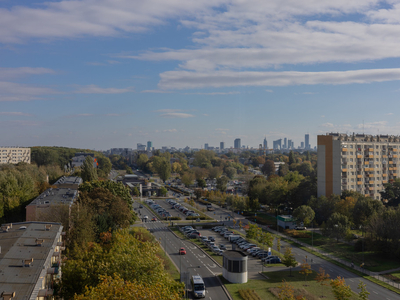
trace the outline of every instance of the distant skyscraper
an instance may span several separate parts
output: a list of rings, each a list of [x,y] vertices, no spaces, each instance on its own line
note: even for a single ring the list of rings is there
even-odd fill
[[[148,141],[147,144],[147,148],[148,152],[150,150],[152,150],[153,146],[152,141]]]
[[[223,150],[224,148],[224,142],[220,142],[220,149]]]
[[[301,142],[301,148],[304,149],[304,142]]]
[[[279,140],[273,141],[273,149],[276,150],[280,150],[282,147],[282,139],[277,139]]]
[[[288,140],[288,145],[287,149],[292,149],[292,140]]]
[[[283,147],[284,149],[288,148],[287,142],[287,138],[284,138],[284,142]],[[289,142],[289,146],[290,148],[290,144]]]
[[[208,143],[205,143],[204,148],[206,150],[208,150],[209,146]]]
[[[241,148],[241,140],[242,139],[238,138],[234,140],[234,148],[239,149]]]
[[[309,138],[309,134],[305,134],[305,149],[310,149]]]
[[[265,136],[263,143],[263,145],[264,149],[268,149],[266,137]]]

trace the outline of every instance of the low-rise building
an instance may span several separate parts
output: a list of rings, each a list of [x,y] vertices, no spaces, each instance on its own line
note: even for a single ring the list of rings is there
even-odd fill
[[[53,286],[55,281],[61,277],[61,254],[64,249],[64,244],[61,237],[64,235],[62,225],[58,223],[34,222],[20,222],[22,223],[4,224],[1,227],[1,232],[0,245],[1,249],[0,256],[0,291],[4,295],[13,295],[12,300],[43,300],[53,299]]]

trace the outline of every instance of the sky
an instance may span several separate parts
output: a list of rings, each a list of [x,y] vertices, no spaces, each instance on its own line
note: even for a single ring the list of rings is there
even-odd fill
[[[148,0],[144,1],[128,0],[33,1],[0,0],[0,106],[1,146],[61,146],[103,150],[122,147],[136,148],[137,143],[152,141],[155,149],[163,146],[201,148],[206,143],[217,148],[222,140],[226,147],[233,147],[234,139],[240,138],[243,145],[257,148],[265,136],[271,148],[273,140],[286,137],[293,140],[296,148],[304,139],[304,135],[309,132],[311,145],[315,147],[317,135],[331,132],[399,135],[400,129],[399,113],[400,109],[400,1],[354,0],[321,1],[317,0]]]

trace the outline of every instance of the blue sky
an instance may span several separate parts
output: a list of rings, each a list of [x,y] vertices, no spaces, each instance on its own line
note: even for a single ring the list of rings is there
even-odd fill
[[[1,0],[0,5],[0,125],[2,129],[2,146],[30,146],[39,145],[77,147],[103,150],[115,147],[132,147],[151,140],[156,148],[167,146],[201,148],[205,143],[217,147],[222,140],[230,148],[235,138],[242,138],[242,144],[257,148],[266,136],[270,146],[273,140],[286,137],[295,141],[296,148],[304,138],[304,134],[309,133],[312,146],[316,145],[316,136],[327,132],[399,134],[400,124],[398,119],[400,88],[400,1],[356,0],[352,1],[288,0],[273,1],[255,0],[207,0],[203,1],[181,0],[113,0],[50,1],[42,2]]]

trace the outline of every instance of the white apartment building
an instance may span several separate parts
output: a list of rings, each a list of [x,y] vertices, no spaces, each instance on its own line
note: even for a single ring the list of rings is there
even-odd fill
[[[343,190],[353,190],[377,200],[381,199],[380,191],[384,190],[384,183],[393,182],[398,176],[398,171],[400,144],[400,136],[379,135],[375,136],[362,134],[355,134],[351,135],[335,133],[329,133],[328,135],[318,135],[318,159],[317,163],[318,177],[318,196],[336,194],[340,195]]]
[[[20,147],[0,147],[0,164],[16,164],[20,162],[25,162],[30,164],[31,162],[31,150],[30,148]]]

